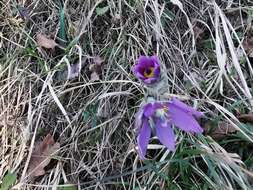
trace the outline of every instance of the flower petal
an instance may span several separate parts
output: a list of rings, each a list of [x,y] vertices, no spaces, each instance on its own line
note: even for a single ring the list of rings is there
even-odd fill
[[[144,120],[143,125],[141,129],[137,138],[138,148],[138,152],[141,159],[145,159],[146,151],[147,151],[147,147],[151,134],[151,129],[148,124],[148,121],[146,120]]]
[[[145,68],[148,67],[152,66],[153,68],[155,66],[155,62],[148,56],[140,56],[138,60],[138,65],[140,65],[140,66]]]
[[[184,111],[180,108],[172,103],[170,103],[169,106],[169,111],[172,123],[176,125],[179,128],[187,132],[202,133],[203,131],[203,130],[195,119],[191,114]]]
[[[145,78],[143,74],[145,69],[146,68],[144,68],[141,66],[137,64],[132,67],[132,71],[137,78],[144,80]]]
[[[185,111],[190,113],[198,118],[203,116],[204,115],[203,113],[198,111],[184,103],[175,98],[172,98],[172,102],[171,103]]]
[[[154,78],[158,79],[157,78],[159,77],[160,73],[160,67],[159,58],[155,55],[150,57],[151,60],[154,64]]]
[[[155,63],[157,65],[159,65],[159,60],[158,56],[154,55],[149,58],[153,61],[151,62]]]
[[[157,81],[160,76],[160,65],[159,67],[154,69],[154,77]]]
[[[151,84],[156,82],[158,79],[159,78],[147,78],[143,79],[143,82],[147,84]],[[156,73],[156,72],[155,71],[155,73]]]
[[[151,102],[153,103],[149,103],[145,105],[143,109],[144,109],[144,116],[148,118],[152,116],[156,110],[157,109],[161,108],[163,107],[161,103],[155,102]]]
[[[134,125],[135,129],[137,129],[138,132],[141,127],[142,123],[142,119],[144,110],[142,106],[141,106],[138,111],[135,115],[135,121]]]
[[[158,120],[156,123],[156,134],[160,142],[168,148],[169,150],[174,151],[175,149],[175,138],[174,133],[171,127],[171,124],[167,122],[162,123],[161,120]]]

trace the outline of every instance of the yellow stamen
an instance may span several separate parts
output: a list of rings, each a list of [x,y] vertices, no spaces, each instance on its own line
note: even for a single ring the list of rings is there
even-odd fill
[[[149,78],[155,77],[154,76],[154,67],[150,67],[144,71],[144,77]]]
[[[164,112],[166,112],[167,113],[169,109],[168,106],[163,106],[163,108],[162,108]]]
[[[160,117],[161,116],[167,115],[168,114],[169,108],[168,107],[164,105],[163,107],[156,110],[156,114]]]

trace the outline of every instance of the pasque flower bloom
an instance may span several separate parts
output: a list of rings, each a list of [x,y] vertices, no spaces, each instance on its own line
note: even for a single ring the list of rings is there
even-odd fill
[[[152,57],[146,56],[140,56],[140,57],[138,60],[137,64],[135,64],[133,68],[133,72],[137,78],[138,78],[144,82],[146,84],[151,84],[159,80],[160,78],[160,67],[159,60],[157,56],[150,56]]]
[[[145,158],[147,147],[151,134],[151,132],[155,132],[156,135],[161,143],[166,146],[170,150],[175,150],[175,138],[173,130],[171,125],[174,125],[184,131],[194,133],[202,133],[203,130],[195,119],[200,117],[204,114],[187,105],[175,98],[170,101],[164,102],[154,102],[148,103],[140,108],[136,115],[135,123],[135,127],[139,128],[139,133],[137,139],[138,147],[138,151],[141,159]]]

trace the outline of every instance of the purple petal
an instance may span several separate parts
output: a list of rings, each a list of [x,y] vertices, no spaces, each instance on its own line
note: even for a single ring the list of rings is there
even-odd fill
[[[159,79],[157,78],[146,78],[142,80],[144,81],[143,82],[147,84],[151,84],[157,81]]]
[[[158,57],[154,55],[155,56],[150,57],[150,58],[154,64],[154,74],[155,78],[159,77],[160,73],[160,67],[159,58]]]
[[[154,70],[154,78],[157,79],[160,77],[160,65],[159,67],[155,67]]]
[[[137,138],[138,148],[138,152],[141,159],[145,159],[146,151],[147,151],[147,147],[151,134],[151,129],[148,124],[148,121],[146,120],[144,120],[143,125]]]
[[[134,125],[135,129],[139,130],[141,128],[142,122],[143,113],[144,111],[143,107],[140,107],[138,111],[135,115],[135,121]]]
[[[174,151],[175,149],[175,138],[174,133],[171,127],[171,124],[167,122],[161,122],[161,120],[158,120],[156,123],[156,134],[160,142],[168,148],[169,150]]]
[[[153,115],[156,110],[157,109],[162,108],[162,104],[160,103],[155,102],[153,103],[149,103],[145,105],[143,109],[144,109],[144,116],[148,118],[152,116],[153,116]]]
[[[144,80],[145,78],[143,74],[145,69],[146,68],[144,68],[141,66],[137,64],[135,66],[134,64],[132,71],[135,75],[136,77],[141,79]]]
[[[204,115],[203,113],[198,111],[184,103],[175,98],[172,98],[172,104],[173,104],[178,107],[185,111],[186,112],[188,112],[193,115],[197,117],[198,118],[203,116]]]
[[[152,61],[154,60],[152,59],[148,56],[140,56],[138,60],[138,65],[140,65],[142,67],[147,68],[145,67],[150,67],[150,66],[154,67],[156,62]]]
[[[202,133],[203,131],[203,130],[195,119],[191,114],[184,111],[180,108],[172,103],[170,103],[169,106],[169,111],[172,123],[176,125],[179,128],[187,132]]]
[[[153,62],[158,65],[159,65],[159,60],[158,56],[154,55],[149,58],[153,61],[151,62]]]

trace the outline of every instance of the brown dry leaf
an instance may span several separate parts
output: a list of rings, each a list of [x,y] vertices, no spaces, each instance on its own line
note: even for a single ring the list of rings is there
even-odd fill
[[[196,25],[193,27],[194,35],[196,40],[201,39],[204,33],[204,30]]]
[[[78,63],[77,63],[70,65],[70,67],[68,69],[68,74],[67,78],[70,79],[72,79],[78,77],[81,71],[81,65]]]
[[[245,50],[249,57],[253,57],[253,39],[247,39],[243,41],[243,46]]]
[[[36,40],[39,46],[43,47],[47,49],[53,49],[57,46],[59,45],[53,40],[48,38],[44,35],[40,33],[36,35]]]
[[[115,24],[119,24],[121,20],[121,15],[119,14],[115,14],[112,18],[112,22]]]
[[[91,74],[90,79],[92,82],[97,81],[100,79],[99,75],[102,71],[101,72],[102,68],[102,65],[103,61],[101,57],[97,56],[93,58],[93,65],[92,63],[89,67],[90,72],[91,70]]]
[[[244,122],[246,122],[253,123],[253,113],[249,113],[247,114],[242,114],[239,116],[238,117],[239,121]]]
[[[99,76],[96,72],[92,72],[90,78],[91,83],[92,82],[97,81],[99,81],[100,77]]]
[[[43,139],[43,141],[38,142],[36,146],[35,144],[35,149],[33,150],[28,168],[28,172],[29,176],[34,177],[40,176],[45,174],[44,166],[45,168],[49,163],[53,154],[60,148],[60,144],[54,141],[53,137],[49,134]]]
[[[252,36],[253,32],[253,27],[251,27],[248,32],[248,34],[245,38],[242,43],[242,45],[244,48],[249,57],[253,57],[253,34]]]
[[[94,64],[101,66],[103,62],[103,59],[101,57],[97,56],[95,56],[93,60],[94,62]]]
[[[219,139],[224,137],[228,135],[229,134],[235,133],[237,130],[232,124],[226,121],[222,121],[218,123],[218,126],[214,126],[210,123],[205,124],[205,127],[204,128],[207,133],[209,133],[209,135],[215,139]]]

